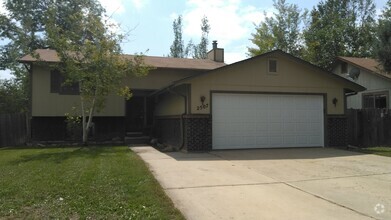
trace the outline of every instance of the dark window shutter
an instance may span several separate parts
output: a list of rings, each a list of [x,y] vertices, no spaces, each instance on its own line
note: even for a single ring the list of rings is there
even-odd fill
[[[59,93],[61,90],[61,83],[62,79],[60,72],[57,70],[52,70],[50,76],[50,92],[53,93]]]

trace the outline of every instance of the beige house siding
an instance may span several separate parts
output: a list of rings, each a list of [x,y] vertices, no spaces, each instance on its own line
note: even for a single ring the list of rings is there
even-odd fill
[[[211,107],[210,102],[211,97],[209,92],[214,91],[249,92],[291,93],[297,93],[326,94],[327,98],[327,114],[344,114],[344,88],[348,88],[348,83],[334,77],[332,75],[328,76],[324,72],[316,73],[318,70],[308,65],[305,65],[285,56],[279,56],[275,57],[264,57],[256,58],[220,69],[205,75],[191,79],[191,106],[191,114],[210,114]],[[269,58],[278,60],[278,73],[274,74],[268,73],[268,62]],[[200,99],[201,95],[206,97],[204,104],[209,104],[208,108],[200,108],[201,103]],[[337,98],[338,102],[335,107],[332,103],[333,98]]]
[[[70,113],[73,106],[80,107],[80,97],[76,95],[60,95],[56,93],[50,93],[50,68],[44,66],[34,65],[33,70],[32,116],[64,116],[65,113]],[[156,90],[168,85],[172,82],[180,79],[200,73],[200,71],[190,70],[157,69],[150,71],[148,75],[143,77],[131,77],[123,82],[134,90],[138,89],[147,90]],[[98,116],[125,116],[125,102],[123,97],[115,95],[110,95],[107,99],[106,106],[100,113],[96,114]],[[173,111],[182,111],[181,109]]]
[[[50,93],[50,68],[36,65],[34,65],[33,68],[32,105],[32,116],[38,117],[53,116],[63,116],[67,113],[71,112],[72,107],[80,107],[80,97],[77,95],[60,95],[56,93]],[[99,113],[95,115],[99,116],[125,116],[125,105],[124,98],[116,95],[112,95],[107,98],[106,107]]]
[[[155,69],[150,71],[148,75],[144,77],[130,77],[126,82],[127,85],[130,85],[131,89],[144,89],[155,90],[160,89],[168,85],[174,81],[178,80],[201,73],[200,71],[190,70],[185,70],[163,69]]]
[[[360,69],[360,73],[359,77],[355,80],[353,80],[353,82],[357,83],[367,88],[368,89],[362,92],[358,92],[357,95],[349,96],[347,99],[347,107],[350,108],[357,109],[361,109],[362,107],[362,94],[376,92],[388,91],[388,94],[391,95],[391,80],[386,79],[383,77],[375,75],[361,68]],[[346,78],[348,78],[347,74],[341,74],[341,63],[334,68],[333,72]],[[348,72],[355,66],[348,64]],[[390,100],[388,104],[390,109],[391,109],[391,102]]]
[[[156,97],[157,101],[155,108],[155,116],[177,116],[185,113],[185,99],[181,96],[175,93],[177,93],[182,94],[187,96],[188,98],[188,86],[186,85],[182,85],[173,89],[173,92],[167,92],[160,95]]]

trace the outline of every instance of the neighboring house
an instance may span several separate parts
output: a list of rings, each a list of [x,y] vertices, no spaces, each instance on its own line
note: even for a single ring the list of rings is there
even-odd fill
[[[360,109],[372,108],[376,108],[385,109],[383,108],[391,109],[390,95],[391,89],[391,74],[386,74],[382,69],[381,65],[374,59],[366,58],[344,57],[337,57],[335,65],[333,71],[336,74],[340,75],[353,81],[367,88],[367,90],[350,95],[347,99],[347,108]]]
[[[111,133],[123,136],[126,131],[149,131],[163,142],[182,147],[190,151],[224,149],[291,147],[314,147],[346,145],[346,131],[345,102],[346,94],[363,91],[365,88],[344,78],[323,70],[300,59],[278,50],[228,65],[222,64],[224,53],[215,43],[208,57],[214,60],[199,60],[158,57],[145,57],[146,63],[156,67],[148,76],[141,78],[132,78],[127,81],[136,95],[129,101],[113,96],[109,97],[106,109],[95,118],[96,130],[97,134],[107,134]],[[78,100],[77,96],[51,92],[51,70],[45,62],[38,63],[29,55],[20,60],[32,66],[33,91],[32,100],[32,130],[33,138],[39,139],[57,136],[50,131],[64,131],[64,115]],[[55,51],[39,50],[40,58],[48,62],[59,62]]]

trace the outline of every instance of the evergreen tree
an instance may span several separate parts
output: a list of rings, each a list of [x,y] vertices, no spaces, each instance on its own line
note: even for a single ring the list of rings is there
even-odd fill
[[[198,45],[194,45],[194,53],[193,58],[198,59],[206,59],[207,57],[207,47],[209,43],[208,36],[210,29],[209,21],[208,20],[206,16],[204,16],[201,21],[201,29],[202,33],[200,42]]]
[[[170,48],[170,57],[181,58],[182,58],[186,57],[186,53],[183,39],[182,38],[182,26],[183,28],[182,21],[182,17],[180,14],[177,19],[174,19],[173,24],[174,40]]]
[[[194,44],[191,38],[185,48],[184,42],[182,36],[182,27],[183,29],[182,21],[182,17],[180,14],[177,19],[174,19],[173,24],[174,40],[170,48],[170,57],[183,58],[191,57],[195,59],[207,59],[207,47],[209,42],[208,35],[210,30],[210,26],[207,18],[205,15],[201,20],[201,29],[202,33],[200,43],[198,44]]]

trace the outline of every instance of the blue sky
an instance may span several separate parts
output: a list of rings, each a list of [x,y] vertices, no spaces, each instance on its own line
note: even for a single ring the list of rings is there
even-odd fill
[[[179,15],[183,15],[183,37],[186,44],[191,38],[195,44],[199,41],[201,33],[200,26],[201,19],[204,15],[208,17],[211,28],[209,36],[209,41],[217,40],[220,47],[225,49],[225,59],[226,63],[233,63],[247,58],[247,47],[251,46],[250,38],[252,33],[255,29],[254,23],[258,24],[265,18],[264,11],[267,15],[271,15],[273,11],[273,0],[99,0],[106,9],[114,22],[120,25],[119,31],[128,32],[130,33],[127,40],[122,46],[124,53],[131,54],[141,52],[151,56],[163,56],[169,54],[169,49],[173,39],[172,21]],[[311,9],[320,1],[300,0],[287,0],[288,3],[298,4],[300,8],[306,8]],[[387,0],[374,0],[379,13],[383,8]],[[0,72],[0,78],[9,78],[8,72]],[[0,11],[5,11],[1,7]]]

